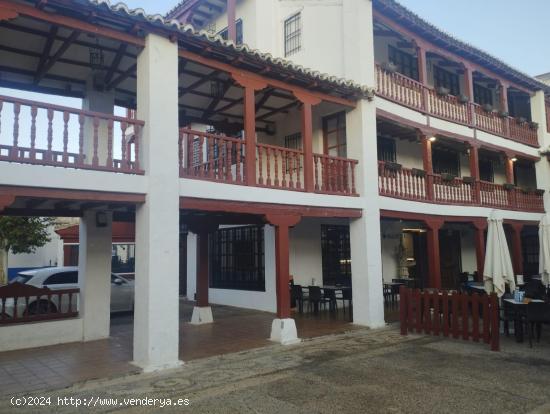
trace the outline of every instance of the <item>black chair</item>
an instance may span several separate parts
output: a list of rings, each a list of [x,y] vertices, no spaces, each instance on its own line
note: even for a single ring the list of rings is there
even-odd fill
[[[348,288],[349,289],[342,289],[342,295],[340,300],[342,300],[343,306],[342,306],[344,314],[345,316],[346,310],[346,302],[348,303],[349,311],[351,317],[352,307],[352,290]]]
[[[525,317],[525,323],[529,333],[529,343],[532,348],[532,340],[534,335],[534,331],[536,327],[537,338],[537,342],[541,341],[540,340],[542,327],[542,323],[550,323],[550,303],[542,302],[531,302],[527,304],[527,309]]]
[[[387,304],[393,302],[392,293],[392,289],[391,285],[384,283],[383,286],[383,292],[384,302]]]
[[[323,298],[327,300],[329,305],[329,309],[332,313],[336,313],[337,311],[337,306],[335,290],[331,289],[323,289]]]
[[[314,309],[312,310],[316,315],[319,311],[321,304],[325,310],[326,306],[330,301],[323,296],[320,286],[308,286],[309,293],[308,302],[308,310]]]
[[[513,295],[509,293],[505,293],[502,297],[502,300],[500,310],[501,310],[499,319],[503,322],[504,332],[506,336],[509,336],[509,328],[510,322],[514,323],[516,318],[516,313],[512,305],[503,299],[512,299]]]
[[[291,292],[293,300],[294,300],[298,307],[299,313],[302,314],[303,312],[303,306],[304,302],[307,298],[304,295],[303,290],[301,285],[294,285],[294,283],[291,287]]]
[[[525,297],[533,299],[537,299],[546,300],[546,290],[544,286],[541,281],[536,279],[531,279],[525,286]]]

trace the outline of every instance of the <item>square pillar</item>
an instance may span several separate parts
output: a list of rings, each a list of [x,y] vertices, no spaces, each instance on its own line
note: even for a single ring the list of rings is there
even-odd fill
[[[441,275],[440,252],[439,232],[445,221],[438,219],[434,219],[432,220],[426,220],[427,232],[427,247],[428,259],[429,287],[439,289],[441,288]]]
[[[112,256],[112,213],[87,210],[80,221],[79,240],[79,284],[81,289],[80,300],[80,311],[83,321],[83,341],[91,341],[109,337],[110,327],[111,268]],[[99,228],[96,218],[98,214],[105,215],[107,224]]]
[[[146,202],[136,209],[136,257],[134,335],[134,363],[148,371],[178,366],[179,340],[179,194],[178,145],[178,44],[155,34],[149,34],[146,38],[146,46],[138,56],[137,67],[137,117],[144,121],[143,142],[140,153],[140,162],[145,171],[147,190]]]
[[[432,151],[432,142],[428,136],[424,135],[421,138],[422,145],[423,159],[423,168],[426,173],[426,195],[428,200],[434,200],[434,181],[433,174]]]
[[[479,153],[477,145],[472,145],[469,149],[469,158],[470,174],[474,181],[472,185],[472,190],[475,202],[480,203],[481,201],[480,189],[480,185],[479,181],[480,179],[479,164]]]
[[[538,123],[539,126],[537,131],[538,141],[543,151],[547,151],[550,146],[550,133],[548,133],[548,127],[546,113],[545,100],[544,91],[537,91],[531,98],[531,110],[532,120]],[[536,174],[537,188],[545,190],[544,199],[545,212],[550,210],[550,163],[547,157],[543,157],[535,164]]]
[[[227,0],[227,4],[228,34],[228,40],[233,41],[236,45],[236,39],[237,35],[236,30],[236,0]]]
[[[314,96],[302,93],[294,92],[294,94],[298,100],[302,103],[301,118],[301,132],[303,145],[304,157],[303,165],[304,167],[304,189],[308,192],[314,192],[314,184],[313,171],[314,167],[313,162],[313,131],[312,108],[315,105],[319,104],[322,100]]]

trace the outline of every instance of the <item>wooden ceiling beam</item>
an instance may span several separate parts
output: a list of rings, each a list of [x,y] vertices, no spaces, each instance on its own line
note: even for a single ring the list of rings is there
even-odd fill
[[[35,84],[38,84],[43,78],[46,73],[54,66],[57,61],[68,49],[73,43],[80,34],[82,32],[75,30],[59,48],[53,56],[49,58],[47,62],[44,63],[42,67],[38,69],[34,81]]]
[[[121,43],[118,50],[108,71],[105,77],[105,83],[108,84],[110,83],[118,68],[127,49],[128,45],[127,43]]]
[[[125,80],[133,75],[135,75],[137,68],[137,63],[133,64],[120,75],[108,84],[107,83],[106,89],[109,90],[113,89]]]
[[[58,26],[52,26],[49,33],[47,38],[41,55],[39,59],[39,62],[36,69],[37,73],[39,73],[46,63],[50,55],[53,44],[58,31]]]

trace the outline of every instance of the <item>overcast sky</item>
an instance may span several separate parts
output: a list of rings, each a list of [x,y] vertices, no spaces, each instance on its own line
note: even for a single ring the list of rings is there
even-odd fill
[[[516,69],[533,76],[550,71],[550,0],[404,0],[399,0],[399,2],[423,18],[457,38],[467,42],[506,62]],[[180,1],[178,0],[124,0],[131,7],[142,7],[150,14],[157,13],[164,14]]]

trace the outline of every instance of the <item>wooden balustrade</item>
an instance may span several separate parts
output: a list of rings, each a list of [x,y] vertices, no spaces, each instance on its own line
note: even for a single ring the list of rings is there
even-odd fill
[[[444,177],[438,174],[426,174],[423,170],[405,168],[397,164],[378,161],[378,186],[380,195],[395,198],[417,201],[425,201],[440,204],[473,205],[525,211],[544,212],[543,195],[541,190],[526,190],[514,188],[507,189],[504,185],[481,181],[467,180],[456,177]]]
[[[137,174],[142,174],[139,163],[139,148],[141,141],[141,133],[144,123],[138,120],[22,99],[4,96],[0,96],[0,160],[5,161],[36,164]]]
[[[179,139],[179,158],[180,176],[187,178],[197,178],[230,183],[245,184],[245,170],[244,166],[245,142],[240,139],[228,137],[223,135],[213,134],[191,130],[186,128],[181,128]]]
[[[392,169],[387,166],[385,162],[380,161],[378,166],[379,174],[379,191],[381,195],[386,195],[391,197],[415,200],[426,200],[427,196],[426,187],[427,183],[425,175],[423,171],[419,170],[404,168]]]
[[[314,183],[316,192],[327,194],[348,195],[357,195],[355,179],[355,168],[358,163],[358,161],[340,157],[331,156],[320,154],[314,154]]]
[[[440,95],[431,87],[426,86],[397,72],[388,72],[376,64],[377,95],[411,108],[425,112],[436,117],[459,123],[532,146],[539,147],[536,129],[527,122],[519,123],[514,117],[500,117],[495,113],[486,112],[477,104],[471,102],[461,103],[457,97],[450,95]],[[550,104],[547,102],[547,118],[550,118],[549,109]],[[550,133],[550,119],[547,123]]]
[[[403,286],[400,289],[400,330],[402,335],[415,332],[419,334],[423,333],[436,336],[451,337],[455,339],[471,340],[476,343],[482,341],[490,346],[491,351],[499,351],[500,347],[499,318],[499,305],[498,298],[495,293],[480,295],[476,292],[471,295],[454,291],[447,291],[410,289]]]
[[[55,320],[65,318],[70,318],[78,316],[78,300],[79,288],[72,289],[52,290],[48,288],[40,288],[33,286],[20,283],[14,283],[0,287],[0,325],[40,321]]]
[[[464,182],[461,178],[455,177],[448,179],[444,179],[440,174],[434,174],[433,177],[434,199],[436,202],[452,204],[474,204],[476,199],[474,188],[473,189],[474,182],[468,183]]]
[[[276,146],[257,143],[257,167],[258,171],[257,178],[257,185],[273,188],[302,191],[304,188],[304,156],[303,151]]]

